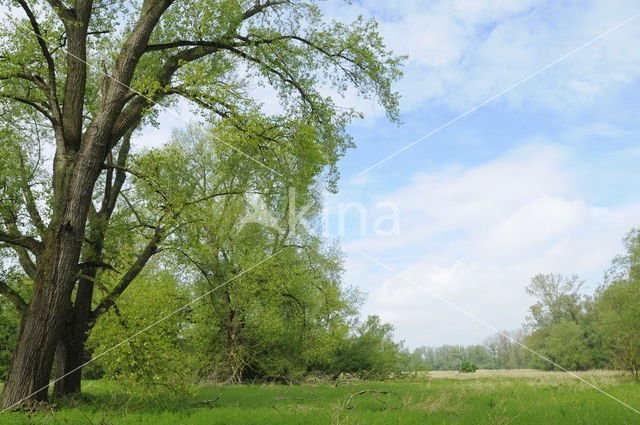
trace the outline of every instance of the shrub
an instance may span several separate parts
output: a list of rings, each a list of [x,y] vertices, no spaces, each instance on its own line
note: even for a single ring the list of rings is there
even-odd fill
[[[475,364],[468,361],[464,361],[460,363],[459,372],[464,373],[471,373],[476,371],[477,370],[477,366]]]

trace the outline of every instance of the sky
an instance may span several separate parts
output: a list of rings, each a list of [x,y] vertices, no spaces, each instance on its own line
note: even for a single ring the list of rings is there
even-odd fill
[[[533,301],[524,289],[536,273],[579,274],[589,292],[599,285],[612,257],[622,252],[622,239],[633,226],[640,226],[640,166],[640,119],[640,4],[634,1],[434,0],[363,0],[354,2],[330,1],[321,3],[327,17],[347,21],[361,15],[377,19],[381,33],[394,53],[408,55],[403,78],[395,87],[401,95],[401,126],[388,121],[379,107],[349,94],[338,102],[358,107],[366,116],[349,127],[358,146],[341,159],[339,193],[326,195],[327,237],[338,239],[345,253],[345,283],[368,293],[362,314],[376,314],[396,327],[395,336],[409,347],[480,343],[496,329],[517,329],[524,320]],[[161,127],[145,132],[140,141],[146,145],[166,138],[172,128],[184,125],[174,115],[162,114]],[[373,165],[428,134],[432,134],[371,170]]]

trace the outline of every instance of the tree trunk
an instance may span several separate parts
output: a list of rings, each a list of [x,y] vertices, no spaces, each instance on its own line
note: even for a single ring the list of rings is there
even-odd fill
[[[78,344],[73,341],[63,337],[58,343],[55,356],[55,372],[56,380],[54,384],[53,397],[58,398],[81,392],[81,366],[84,362],[83,343]]]
[[[58,343],[55,355],[55,380],[53,393],[54,397],[62,397],[81,392],[82,365],[90,359],[86,354],[85,346],[88,336],[89,327],[88,318],[83,320],[76,314],[72,314],[70,321],[64,328]]]
[[[97,277],[97,268],[90,267],[81,271],[84,275],[79,280],[74,304],[71,310],[59,340],[55,358],[55,372],[56,380],[54,386],[54,397],[60,397],[81,392],[81,385],[82,365],[89,360],[85,354],[85,344],[88,338],[88,333],[93,325],[91,308],[93,299],[94,285],[93,279]],[[83,257],[83,262],[101,262],[106,228],[108,216],[103,219],[95,218],[93,223],[88,230],[88,240],[92,242],[86,246],[87,251]],[[112,211],[106,211],[109,216]]]
[[[55,64],[43,38],[41,46],[48,65],[53,96],[50,100],[57,146],[54,161],[51,208],[51,221],[43,238],[44,248],[37,247],[38,254],[34,293],[23,317],[20,333],[0,403],[6,409],[21,404],[26,400],[47,401],[47,390],[55,353],[64,327],[72,308],[71,297],[75,283],[78,279],[80,251],[85,237],[85,229],[94,187],[108,152],[141,118],[146,100],[138,108],[128,113],[126,119],[120,116],[127,100],[128,89],[141,56],[145,52],[149,39],[161,16],[171,4],[171,0],[143,1],[140,16],[122,46],[109,77],[103,80],[101,103],[92,121],[83,133],[83,100],[86,96],[86,36],[93,7],[93,1],[74,1],[72,29],[67,28],[68,65],[63,108],[58,107],[55,89]],[[173,67],[165,73],[169,80],[178,67]],[[129,283],[125,282],[119,289],[123,291]],[[155,246],[151,245],[147,252],[154,252]],[[145,265],[146,261],[140,261],[139,270]],[[38,36],[38,26],[33,29]]]
[[[80,244],[64,242],[68,245],[61,244],[57,253],[45,254],[31,303],[25,313],[16,348],[13,355],[8,377],[4,387],[1,404],[5,408],[9,408],[21,403],[25,400],[46,401],[48,384],[57,342],[69,310],[71,292],[73,285],[73,276]],[[68,238],[60,237],[61,242]],[[57,264],[51,264],[57,259]]]
[[[54,205],[53,219],[45,238],[45,246],[38,259],[35,287],[31,302],[24,315],[22,329],[13,355],[8,377],[4,387],[1,403],[4,408],[9,408],[22,403],[26,400],[46,401],[48,397],[47,390],[56,348],[62,331],[71,309],[71,296],[78,272],[78,264],[93,187],[100,171],[101,158],[88,158],[84,161],[80,153],[74,165],[72,173],[67,173],[69,166],[60,165],[60,171],[57,176],[60,187],[66,189],[62,193],[58,192],[58,201]]]

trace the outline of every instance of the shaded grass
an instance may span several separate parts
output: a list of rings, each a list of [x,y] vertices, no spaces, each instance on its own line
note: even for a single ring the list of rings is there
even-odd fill
[[[425,377],[411,381],[377,382],[359,382],[335,388],[329,384],[297,386],[273,385],[215,386],[199,388],[195,396],[156,399],[130,396],[117,383],[101,381],[87,381],[82,397],[60,403],[56,410],[33,413],[11,413],[0,416],[0,424],[92,424],[111,425],[140,424],[159,425],[190,424],[360,424],[560,424],[640,424],[640,415],[571,377],[546,374],[527,377],[493,376],[487,377],[480,374],[465,379]],[[609,374],[584,377],[606,391],[636,408],[640,407],[640,386],[623,377]],[[390,391],[394,394],[365,393],[352,398],[349,408],[344,405],[351,395],[361,390]]]

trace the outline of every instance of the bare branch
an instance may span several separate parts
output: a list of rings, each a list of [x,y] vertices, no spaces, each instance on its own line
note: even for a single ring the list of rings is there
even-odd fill
[[[172,42],[157,44],[151,44],[147,46],[146,51],[154,51],[163,50],[180,47],[207,47],[220,48],[226,45],[216,41],[201,41],[181,40],[177,40]]]
[[[203,97],[209,97],[187,89],[179,87],[170,87],[165,90],[165,93],[170,94],[176,94],[201,106],[206,109],[208,109],[223,118],[229,118],[231,114],[218,108],[208,99],[203,99]]]
[[[399,400],[401,400],[397,393],[391,391],[369,390],[362,390],[357,392],[350,395],[347,399],[344,405],[344,409],[352,409],[351,402],[355,397],[365,394],[372,394],[377,400],[386,405],[388,404],[374,395],[378,394],[387,395],[391,395],[395,396]]]

